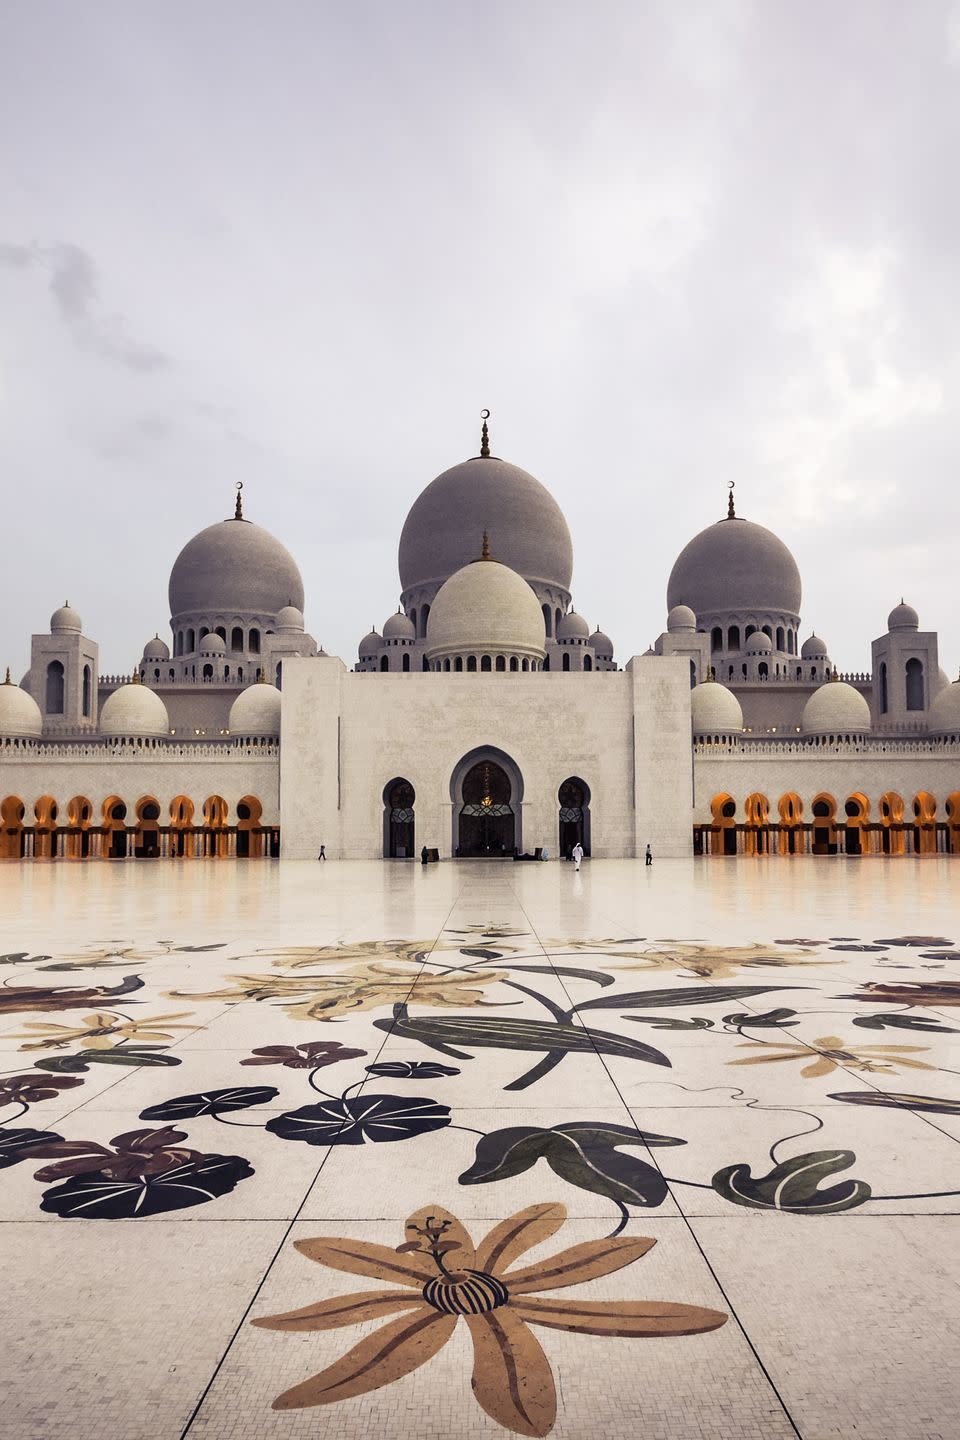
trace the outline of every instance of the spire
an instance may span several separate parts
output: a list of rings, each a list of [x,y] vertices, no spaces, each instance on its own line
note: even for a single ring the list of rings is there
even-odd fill
[[[481,560],[492,560],[490,549],[488,531],[484,529],[482,539],[482,545]]]
[[[131,683],[135,685],[141,684],[141,680],[139,672],[139,661],[133,668],[131,679]]]
[[[729,490],[727,519],[736,518],[734,499],[734,495],[735,481],[730,481],[728,485]]]
[[[491,412],[486,408],[481,411],[482,424],[480,458],[490,458],[489,438],[489,434],[487,422]]]
[[[236,481],[236,487],[237,493],[236,498],[234,520],[243,520],[242,503],[242,497],[243,481]]]
[[[4,683],[6,685],[12,685],[10,667],[7,665]]]

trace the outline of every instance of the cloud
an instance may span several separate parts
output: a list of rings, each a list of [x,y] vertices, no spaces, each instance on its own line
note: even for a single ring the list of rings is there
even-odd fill
[[[49,273],[49,286],[59,318],[75,343],[132,372],[144,374],[168,368],[171,363],[170,357],[157,348],[130,337],[124,317],[105,311],[100,300],[96,267],[91,255],[75,244],[63,243],[45,247],[0,243],[0,263],[15,270],[42,269]]]

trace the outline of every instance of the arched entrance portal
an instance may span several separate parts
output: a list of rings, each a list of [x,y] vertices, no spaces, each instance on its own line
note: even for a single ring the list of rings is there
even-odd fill
[[[398,777],[388,783],[383,790],[384,816],[384,858],[409,858],[414,855],[415,843],[415,789],[408,780]]]
[[[457,854],[463,858],[511,858],[517,843],[515,815],[512,804],[514,787],[505,768],[492,757],[486,757],[470,765],[460,783],[460,805],[458,819]]]
[[[590,853],[590,789],[580,777],[570,777],[561,784],[558,791],[559,811],[559,855],[569,858],[574,846],[579,842],[588,857]]]
[[[722,793],[714,796],[711,802],[712,832],[712,854],[726,855],[737,855],[736,803],[728,793]]]

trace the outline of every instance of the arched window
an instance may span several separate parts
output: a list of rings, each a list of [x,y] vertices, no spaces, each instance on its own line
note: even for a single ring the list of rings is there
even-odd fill
[[[477,661],[475,656],[469,656],[467,659],[467,672],[476,672],[477,668]]]
[[[751,624],[746,627],[744,638],[746,642],[754,633],[756,634],[757,626]]]
[[[785,649],[785,634],[784,627],[777,627],[776,636],[776,649],[781,652]]]
[[[65,673],[63,664],[58,659],[48,663],[46,678],[46,713],[51,714],[64,714],[65,687]]]
[[[530,663],[528,658],[524,658],[522,662],[522,672],[528,672],[529,670]]]
[[[490,672],[492,668],[491,659],[490,655],[484,655],[481,659],[480,669],[484,672]]]
[[[552,638],[552,616],[551,607],[545,603],[542,607],[545,629],[545,634],[547,638]]]
[[[550,670],[550,658],[548,654],[543,663],[542,668],[548,671]],[[525,662],[523,668],[526,669],[529,668]]]
[[[554,636],[559,628],[563,612],[558,606],[555,611]]]
[[[421,609],[420,616],[420,628],[419,632],[420,638],[426,638],[427,627],[430,611],[430,604],[424,604]]]
[[[758,674],[760,679],[764,680],[768,679],[768,666],[766,662],[760,662],[758,666]]]
[[[410,657],[409,653],[405,651],[402,656],[402,671],[406,673],[410,672]]]
[[[451,668],[451,662],[448,656],[443,663],[443,668],[444,672],[449,672]]]
[[[733,625],[728,628],[728,638],[727,647],[730,652],[739,651],[741,642],[740,639],[740,629],[738,625]]]
[[[562,670],[567,673],[570,669],[570,656],[568,651],[564,651],[562,658]]]
[[[773,642],[773,638],[772,627],[769,625],[764,625],[762,628],[762,632]]]
[[[583,669],[586,671],[592,671],[593,667],[592,659],[590,655],[586,654],[583,661]]]
[[[225,626],[221,625],[216,627],[215,634],[219,636],[224,642],[226,645],[226,631]]]
[[[211,664],[207,663],[203,665],[202,672],[202,679],[205,681],[211,681],[213,678],[213,668]]]
[[[511,655],[510,660],[509,668],[511,672],[518,672],[519,668],[519,664],[518,657]]]
[[[711,632],[711,652],[718,652],[722,650],[723,646],[723,633],[722,628],[718,626],[713,628]]]
[[[202,626],[199,631],[199,638],[198,636],[200,642],[210,633],[209,628],[210,627]]]
[[[243,639],[243,631],[241,626],[233,626],[231,633],[231,651],[242,653],[244,648]]]
[[[260,653],[261,638],[259,629],[253,628],[249,630],[248,639],[248,649],[251,653],[258,654]]]
[[[425,672],[429,670],[429,662],[425,654],[422,659],[422,668]]]
[[[409,613],[409,618],[414,628],[415,635],[418,634],[417,628],[418,616],[417,608],[412,608]]]
[[[463,661],[461,656],[456,656],[454,662],[454,672],[463,672]]]
[[[195,633],[194,628],[188,628],[186,632],[186,650],[188,654],[194,654],[196,646]]]
[[[388,657],[385,655],[381,655],[379,668],[381,672],[386,672],[388,669]]]
[[[84,717],[90,717],[92,712],[91,708],[92,704],[92,674],[90,664],[85,664],[83,669],[82,686],[82,713]]]
[[[880,713],[887,713],[888,709],[888,690],[887,667],[886,662],[881,662],[879,674],[880,680]]]
[[[505,672],[506,668],[506,661],[504,656],[498,655],[496,658],[496,662],[495,667],[497,672]]]
[[[415,790],[407,779],[399,777],[388,783],[383,792],[384,816],[384,858],[409,858],[413,856],[415,848]]]
[[[923,664],[918,658],[911,658],[907,663],[905,668],[906,690],[906,707],[908,711],[922,711],[924,707],[924,687]]]

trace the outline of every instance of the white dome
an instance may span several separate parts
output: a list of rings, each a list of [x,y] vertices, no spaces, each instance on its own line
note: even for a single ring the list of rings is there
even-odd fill
[[[216,632],[210,632],[198,641],[198,652],[201,656],[205,655],[220,656],[225,655],[227,649],[225,641]]]
[[[482,559],[462,567],[441,586],[429,614],[427,626],[428,657],[438,653],[521,652],[543,659],[545,653],[545,632],[543,615],[535,593],[521,575],[495,560]]]
[[[278,736],[280,732],[281,708],[281,692],[272,684],[259,682],[248,687],[234,701],[229,712],[228,727],[231,733],[237,735]]]
[[[609,636],[598,628],[590,637],[590,642],[598,659],[613,660],[613,645]]]
[[[304,615],[301,610],[292,605],[286,605],[279,610],[276,615],[276,625],[278,630],[288,630],[303,631],[305,627]]]
[[[690,607],[684,604],[678,604],[671,608],[667,617],[667,631],[671,633],[695,631],[696,627],[696,615]]]
[[[915,609],[902,600],[888,615],[888,631],[909,630],[917,630],[919,625],[919,617]]]
[[[0,687],[0,736],[15,738],[35,738],[40,736],[42,731],[42,715],[39,707],[31,695],[11,681],[8,669],[5,682]]]
[[[828,655],[826,642],[813,632],[803,643],[800,651],[802,659],[826,659]]]
[[[380,653],[384,644],[382,636],[374,629],[372,629],[360,642],[358,649],[359,659],[370,658]]]
[[[802,712],[801,728],[804,735],[814,735],[854,733],[865,733],[871,730],[871,718],[868,702],[853,686],[839,680],[831,680],[822,685],[809,697]]]
[[[417,637],[414,624],[406,615],[399,611],[387,618],[383,626],[383,639],[388,640],[413,640]]]
[[[99,729],[102,735],[110,737],[159,737],[169,735],[169,717],[164,703],[156,693],[145,685],[134,683],[123,685],[107,697],[100,710]]]
[[[744,648],[747,654],[768,654],[773,652],[773,646],[771,639],[762,630],[757,630],[746,639]]]
[[[741,734],[743,727],[743,716],[741,707],[735,695],[723,685],[711,680],[698,684],[691,692],[691,708],[692,728],[693,734]]]
[[[575,611],[571,610],[561,618],[556,628],[556,637],[558,641],[577,639],[587,640],[589,636],[589,626],[585,619]]]
[[[170,650],[166,643],[157,635],[146,642],[143,651],[143,659],[149,659],[168,660],[170,657]]]
[[[50,633],[55,634],[79,634],[82,630],[82,619],[77,611],[66,603],[54,612],[50,619]]]
[[[487,529],[496,557],[531,583],[569,593],[573,565],[572,542],[564,515],[551,493],[529,473],[492,455],[467,460],[447,470],[430,483],[414,503],[405,520],[399,544],[399,572],[403,592],[440,584],[474,559],[480,535]]]
[[[934,734],[960,734],[960,678],[941,690],[931,704],[929,714],[929,731]]]
[[[302,611],[304,600],[303,584],[297,565],[285,547],[264,529],[246,520],[234,518],[211,525],[190,540],[177,557],[171,572],[169,584],[169,604],[172,619],[197,615],[276,615],[283,607],[292,606]]]

